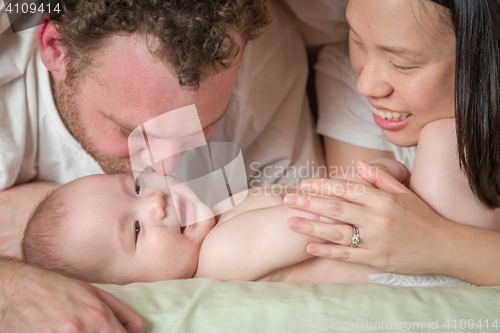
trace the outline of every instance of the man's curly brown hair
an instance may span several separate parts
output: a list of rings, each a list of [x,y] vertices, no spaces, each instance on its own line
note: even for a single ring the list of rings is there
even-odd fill
[[[61,34],[60,42],[65,49],[69,71],[68,75],[77,75],[83,69],[92,64],[93,55],[104,47],[108,39],[117,34],[141,34],[148,38],[151,53],[156,57],[171,64],[178,76],[180,85],[197,90],[205,78],[230,66],[240,50],[240,46],[236,44],[231,36],[235,33],[242,37],[243,42],[251,41],[259,35],[269,22],[269,17],[266,0],[49,0],[53,9],[59,3],[60,13],[52,12],[49,16]]]

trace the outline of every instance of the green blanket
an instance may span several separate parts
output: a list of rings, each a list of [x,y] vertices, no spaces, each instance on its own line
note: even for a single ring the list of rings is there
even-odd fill
[[[161,333],[166,332],[213,333],[236,332],[241,333],[302,331],[309,332],[368,332],[373,330],[402,332],[411,331],[453,332],[462,331],[477,332],[500,331],[500,287],[454,287],[420,288],[391,287],[375,284],[346,285],[334,284],[313,284],[297,285],[286,283],[248,282],[221,282],[210,279],[192,279],[150,283],[138,283],[125,286],[107,285],[96,285],[104,290],[110,292],[145,318],[148,323],[148,332]]]

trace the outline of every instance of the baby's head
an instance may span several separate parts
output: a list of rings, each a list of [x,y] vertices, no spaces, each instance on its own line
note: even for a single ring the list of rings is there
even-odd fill
[[[189,278],[193,276],[196,270],[202,242],[215,223],[214,217],[194,224],[194,217],[201,214],[207,214],[208,207],[201,203],[193,192],[187,187],[179,194],[181,211],[176,211],[173,197],[169,190],[154,190],[141,188],[140,183],[136,184],[131,174],[97,175],[81,178],[61,187],[53,192],[36,208],[26,228],[23,243],[23,256],[28,263],[87,282],[124,284],[134,282],[150,282],[163,280]],[[181,228],[178,216],[182,216],[183,220]]]

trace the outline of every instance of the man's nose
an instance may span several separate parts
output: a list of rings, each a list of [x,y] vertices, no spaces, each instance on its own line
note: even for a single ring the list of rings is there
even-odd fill
[[[393,92],[393,88],[385,78],[385,75],[381,66],[379,62],[367,60],[360,74],[357,84],[357,88],[360,94],[366,97],[370,97],[375,98],[385,97],[389,95]]]
[[[176,170],[180,163],[180,159],[183,151],[186,149],[183,144],[182,140],[178,138],[168,140],[151,138],[153,139],[149,139],[149,149],[142,149],[140,153],[140,157],[144,163],[153,168],[158,173],[165,175],[170,175]]]
[[[178,153],[173,155],[171,155],[162,159],[151,158],[151,151],[148,149],[142,149],[140,153],[140,157],[144,162],[146,164],[152,168],[158,173],[164,175],[169,175],[173,173],[178,167],[181,161],[182,153]]]

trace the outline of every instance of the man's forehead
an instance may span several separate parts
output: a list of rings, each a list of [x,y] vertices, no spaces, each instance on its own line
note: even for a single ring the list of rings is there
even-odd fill
[[[196,98],[196,92],[184,89],[179,85],[177,76],[167,64],[155,58],[151,55],[145,42],[136,37],[116,37],[110,40],[110,44],[97,57],[99,58],[93,71],[92,80],[88,83],[95,94],[104,100],[109,112],[133,115],[139,113],[150,119],[162,113],[194,103]]]
[[[86,82],[94,98],[100,101],[98,107],[100,112],[121,126],[130,130],[149,120],[167,112],[193,104],[197,105],[200,120],[204,128],[225,113],[236,76],[237,68],[227,70],[202,83],[199,90],[195,91],[180,86],[178,76],[168,64],[152,56],[144,38],[138,37],[113,37],[99,57],[90,80]]]

